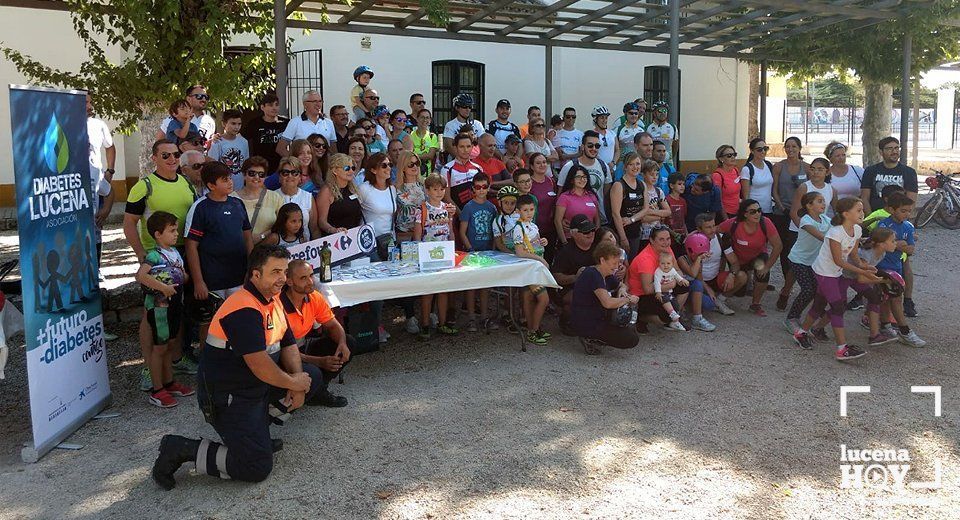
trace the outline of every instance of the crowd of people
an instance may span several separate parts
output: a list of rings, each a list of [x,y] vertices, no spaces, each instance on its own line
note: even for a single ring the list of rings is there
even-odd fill
[[[633,348],[652,323],[670,331],[715,331],[723,322],[706,314],[734,315],[730,298],[744,297],[746,312],[766,318],[771,271],[779,264],[785,278],[775,303],[793,340],[804,350],[833,337],[835,359],[848,362],[866,353],[846,338],[844,313],[866,308],[860,323],[869,330],[868,347],[899,341],[916,348],[925,345],[906,319],[916,316],[911,265],[916,240],[909,219],[917,197],[917,172],[900,163],[900,143],[891,136],[878,143],[884,161],[864,170],[846,163],[847,146],[834,142],[812,161],[803,157],[801,140],[792,136],[782,145],[787,158],[774,164],[766,159],[771,147],[761,138],[750,140],[745,164],[732,144],[718,146],[714,171],[681,173],[677,171],[678,133],[667,121],[669,106],[655,102],[649,124],[644,99],[625,103],[618,123],[604,105],[593,106],[590,125],[576,125],[577,111],[570,106],[547,122],[539,107],[528,107],[524,124],[515,124],[509,99],[496,102],[496,118],[485,125],[473,118],[473,99],[467,93],[453,97],[454,116],[437,135],[423,94],[411,94],[409,109],[388,110],[372,84],[373,70],[360,66],[348,104],[332,106],[327,115],[319,92],[305,92],[300,116],[284,119],[276,95],[264,94],[252,120],[235,110],[223,111],[219,123],[205,110],[209,99],[203,86],[190,86],[161,125],[151,152],[155,170],[145,174],[129,192],[123,231],[142,266],[136,275],[146,294],[140,341],[146,363],[140,383],[153,405],[171,407],[195,390],[173,376],[198,374],[200,407],[221,435],[223,444],[166,435],[153,475],[166,489],[174,486],[173,473],[183,462],[196,461],[198,471],[225,478],[260,480],[268,475],[278,443],[270,441],[268,423],[284,421],[300,405],[346,406],[345,398],[331,394],[326,385],[350,359],[353,341],[312,283],[309,263],[289,260],[288,247],[368,223],[378,239],[370,260],[387,260],[387,242],[454,240],[459,251],[494,250],[544,263],[561,289],[533,286],[522,289],[521,327],[508,327],[535,345],[548,345],[552,335],[543,324],[553,310],[562,334],[579,337],[588,355],[606,347]],[[498,327],[501,317],[491,314],[487,289],[400,299],[407,332],[422,339]],[[378,339],[386,343],[390,335],[381,328]],[[382,303],[370,307],[379,318]]]

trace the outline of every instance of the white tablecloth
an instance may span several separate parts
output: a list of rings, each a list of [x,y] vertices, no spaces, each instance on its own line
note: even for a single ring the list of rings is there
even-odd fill
[[[447,292],[499,287],[522,287],[530,285],[540,285],[559,288],[552,274],[541,262],[529,259],[521,259],[512,255],[494,254],[493,259],[504,259],[504,263],[485,267],[463,266],[445,270],[426,272],[417,272],[410,274],[385,278],[337,280],[330,283],[320,284],[318,288],[332,307],[345,307],[368,302]]]

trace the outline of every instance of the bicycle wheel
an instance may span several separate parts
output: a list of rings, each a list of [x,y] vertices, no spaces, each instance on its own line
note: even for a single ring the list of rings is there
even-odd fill
[[[918,212],[915,223],[917,228],[922,228],[931,221],[942,204],[944,195],[942,191],[938,191],[926,202]]]
[[[960,229],[960,209],[956,208],[949,208],[946,204],[942,204],[934,216],[936,222],[945,228],[953,230]]]

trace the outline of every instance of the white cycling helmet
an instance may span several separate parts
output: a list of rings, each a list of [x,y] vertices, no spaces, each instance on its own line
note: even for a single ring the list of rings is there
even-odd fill
[[[593,109],[591,113],[592,117],[596,117],[605,115],[609,116],[611,113],[607,107],[603,105],[596,105]]]

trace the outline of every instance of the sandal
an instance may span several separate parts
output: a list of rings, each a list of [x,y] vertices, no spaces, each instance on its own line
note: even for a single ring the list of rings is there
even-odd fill
[[[578,339],[583,347],[586,354],[589,355],[597,355],[601,353],[599,346],[594,340],[587,338],[579,337]]]
[[[767,315],[763,308],[760,304],[752,304],[749,306],[749,310],[759,317],[766,317]]]

